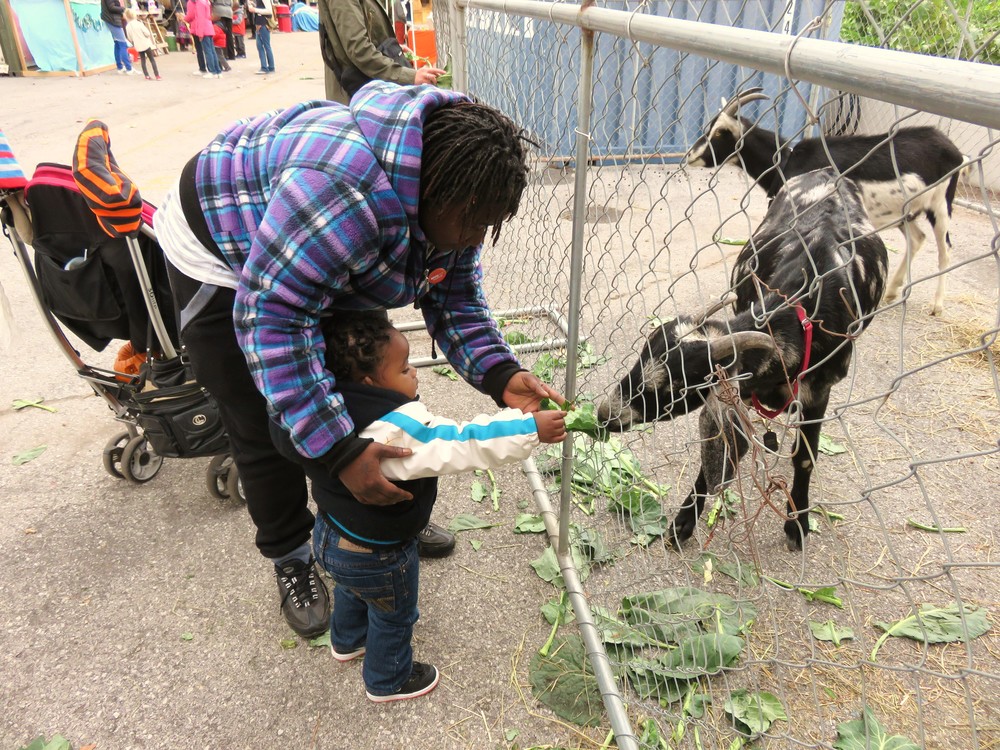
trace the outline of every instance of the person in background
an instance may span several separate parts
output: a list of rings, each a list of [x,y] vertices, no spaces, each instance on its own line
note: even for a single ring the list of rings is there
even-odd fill
[[[380,460],[407,456],[412,452],[359,437],[324,358],[323,320],[345,312],[418,306],[432,339],[461,378],[499,405],[535,413],[546,397],[560,403],[565,399],[521,366],[491,314],[482,289],[484,240],[496,241],[504,224],[516,213],[528,181],[528,142],[525,132],[500,112],[458,93],[432,87],[371,82],[356,95],[350,107],[324,101],[311,101],[234,123],[190,160],[156,212],[155,232],[165,254],[184,344],[197,380],[217,400],[256,532],[256,544],[277,575],[281,613],[296,634],[314,638],[329,627],[329,594],[317,573],[309,542],[315,521],[309,506],[305,469],[277,451],[269,428],[273,415],[304,459],[316,459],[364,505],[395,505],[413,498],[382,475]]]
[[[232,28],[235,57],[238,59],[246,59],[245,39],[246,27],[246,15],[245,10],[240,0],[234,0],[233,5],[233,23]]]
[[[152,80],[147,67],[147,58],[151,66],[156,80],[161,80],[153,52],[153,41],[147,26],[137,19],[135,12],[131,9],[125,9],[124,16],[126,21],[125,30],[125,35],[140,56],[142,70],[146,80]]]
[[[190,26],[192,35],[195,41],[196,49],[201,51],[198,56],[199,68],[204,68],[203,78],[221,78],[221,69],[214,45],[215,28],[211,19],[211,6],[208,0],[188,0],[185,18]]]
[[[225,55],[226,43],[227,40],[224,27],[219,21],[213,23],[214,29],[213,43],[215,50],[216,56],[219,62],[222,72],[230,72],[232,69]]]
[[[120,74],[138,74],[133,69],[128,53],[128,44],[123,27],[123,15],[125,8],[119,0],[101,0],[101,17],[112,36],[114,41],[114,57],[117,69]]]
[[[271,47],[271,31],[267,22],[273,17],[273,9],[271,0],[249,0],[255,4],[251,10],[253,14],[253,25],[255,29],[256,43],[261,67],[255,74],[263,75],[275,73],[275,66],[273,54]]]
[[[368,699],[377,703],[411,699],[431,692],[440,678],[436,667],[413,660],[412,635],[418,616],[419,560],[416,537],[427,524],[437,495],[437,476],[493,468],[528,457],[539,443],[557,443],[566,438],[564,412],[552,410],[527,414],[518,409],[505,409],[495,414],[482,414],[462,423],[434,415],[417,399],[418,373],[410,363],[408,339],[381,312],[354,312],[329,318],[323,325],[326,368],[334,375],[347,412],[360,438],[413,450],[409,457],[382,460],[381,471],[414,499],[392,505],[366,505],[359,502],[340,480],[330,474],[320,461],[302,459],[287,433],[272,420],[270,433],[277,449],[289,459],[304,464],[318,509],[313,534],[314,554],[335,582],[330,630],[331,651],[336,662],[346,662],[364,656],[362,675]]]
[[[231,60],[235,59],[235,51],[232,27],[234,14],[232,0],[211,0],[212,4],[212,21],[220,23],[223,27],[226,41],[222,58],[227,60]]]
[[[393,25],[379,0],[320,0],[319,5],[321,53],[325,64],[325,91],[327,99],[347,104],[356,91],[367,82],[378,79],[405,85],[433,83],[447,71],[431,67],[415,69],[406,57],[401,44],[397,41]]]
[[[398,42],[403,48],[407,47],[407,29],[409,24],[406,7],[403,0],[393,0],[392,6],[395,35]]]

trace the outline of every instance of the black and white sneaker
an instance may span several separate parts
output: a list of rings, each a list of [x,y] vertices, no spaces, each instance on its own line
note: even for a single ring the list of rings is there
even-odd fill
[[[317,637],[329,629],[330,611],[329,595],[325,584],[319,577],[315,568],[314,561],[311,557],[309,562],[293,561],[281,567],[275,565],[276,574],[281,601],[281,611],[285,619],[294,632],[305,638]]]
[[[440,676],[438,670],[432,665],[413,661],[410,677],[404,685],[394,693],[389,695],[374,695],[366,691],[367,698],[373,702],[380,703],[410,699],[425,695],[432,691],[438,684]]]

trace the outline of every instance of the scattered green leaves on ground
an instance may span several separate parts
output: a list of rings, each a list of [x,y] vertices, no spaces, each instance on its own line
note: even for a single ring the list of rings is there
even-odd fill
[[[328,647],[328,648],[332,647],[332,643],[329,629],[322,634],[309,640],[308,644],[310,648]]]
[[[839,647],[842,640],[853,640],[855,636],[851,628],[837,626],[832,620],[821,623],[810,620],[809,624],[813,637],[821,641],[830,642]]]
[[[814,602],[818,602],[830,604],[841,609],[844,607],[842,600],[836,594],[836,586],[831,586],[812,589],[807,587],[797,586],[791,583],[770,577],[764,576],[765,579],[784,589],[796,591],[805,597],[807,601]]]
[[[472,514],[463,513],[455,516],[448,524],[448,530],[454,533],[476,529],[485,529],[499,526],[500,522],[492,522],[486,521]]]
[[[647,546],[654,540],[663,536],[669,527],[669,520],[664,513],[659,496],[655,495],[644,487],[636,487],[609,499],[608,508],[609,512],[616,514],[623,520],[627,521],[634,534],[630,542],[639,546]]]
[[[780,700],[769,691],[751,692],[744,689],[732,691],[729,697],[725,700],[724,710],[731,718],[736,729],[744,735],[752,737],[767,731],[773,723],[778,720],[788,721],[788,717]]]
[[[589,529],[581,529],[577,524],[570,524],[569,533],[569,548],[575,566],[582,582],[588,577],[592,566],[610,560],[612,556],[608,550],[599,532]],[[565,588],[565,584],[556,552],[552,546],[547,546],[540,557],[530,563],[531,566],[542,579],[553,584],[558,588]]]
[[[971,605],[952,604],[942,607],[929,604],[921,605],[917,613],[892,623],[877,622],[873,623],[885,632],[876,643],[871,653],[871,660],[875,661],[878,650],[888,637],[903,637],[929,644],[953,642],[967,642],[986,633],[991,627],[987,619],[987,610]]]
[[[43,736],[39,736],[27,745],[21,746],[18,750],[71,750],[71,744],[62,736],[57,734],[47,741]]]
[[[759,577],[755,568],[748,563],[742,561],[734,553],[729,555],[733,560],[721,560],[714,554],[710,552],[705,552],[696,560],[692,564],[693,571],[704,575],[706,570],[723,574],[747,587],[756,587],[759,583]]]
[[[180,639],[184,641],[193,641],[194,636],[191,632],[185,632],[180,635]]]
[[[42,454],[47,449],[47,445],[40,445],[26,451],[19,453],[13,455],[12,460],[14,465],[22,465],[33,460]]]
[[[459,377],[450,366],[442,365],[431,367],[432,372],[445,377],[452,381],[458,381]]]
[[[912,519],[907,518],[907,524],[912,527],[920,530],[937,533],[964,533],[968,530],[963,527],[941,527],[934,525],[923,524]]]
[[[887,730],[879,723],[871,709],[866,706],[863,711],[862,718],[838,724],[837,729],[837,739],[832,746],[836,750],[919,750],[919,746],[905,737],[898,735],[890,736]]]
[[[285,638],[280,641],[280,645],[282,649],[287,650],[295,649],[298,645],[298,640],[295,638]]]
[[[510,330],[503,333],[504,338],[509,345],[514,346],[522,344],[534,343],[536,340],[525,332],[516,330]]]
[[[44,399],[42,398],[28,400],[22,399],[15,399],[12,403],[12,407],[15,412],[25,408],[32,407],[52,413],[56,413],[57,409],[43,404]]]
[[[836,442],[829,436],[820,432],[818,444],[818,451],[823,454],[832,456],[846,453],[848,449],[841,444]]]
[[[533,374],[545,383],[552,384],[555,378],[555,372],[557,368],[564,366],[565,362],[550,352],[542,352],[530,370]]]
[[[639,744],[644,748],[650,748],[654,750],[671,750],[670,746],[655,720],[651,718],[640,720],[639,725],[641,732],[639,738]]]
[[[514,533],[540,533],[545,531],[545,525],[541,516],[527,513],[519,513],[515,520]]]
[[[565,591],[561,591],[559,599],[552,599],[542,605],[541,612],[546,621],[551,625],[560,624],[566,624],[575,620],[575,613],[570,605]]]
[[[486,476],[489,481],[489,488],[480,480],[474,480],[472,487],[472,499],[476,502],[480,502],[488,496],[491,500],[492,506],[494,511],[499,511],[499,499],[502,492],[497,482],[492,470],[475,470],[475,475],[480,477]]]
[[[633,688],[642,699],[656,698],[663,705],[679,701],[686,695],[693,680],[717,673],[734,662],[743,650],[744,640],[739,637],[718,633],[702,633],[684,638],[673,648],[657,658],[636,657],[629,660],[624,667]]]
[[[481,548],[483,543],[481,540],[476,539],[470,540],[470,544],[474,551],[478,552]]]
[[[561,718],[581,726],[598,726],[604,714],[604,706],[599,687],[586,655],[582,638],[574,635],[554,642],[553,647],[547,655],[534,654],[529,667],[529,677],[534,696]]]

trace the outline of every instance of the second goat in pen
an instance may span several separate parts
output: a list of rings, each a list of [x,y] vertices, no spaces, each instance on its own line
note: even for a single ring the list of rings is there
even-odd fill
[[[773,418],[796,400],[802,405],[792,460],[795,472],[784,527],[789,549],[800,549],[808,532],[809,486],[821,428],[832,387],[847,375],[853,352],[853,340],[867,326],[883,295],[887,262],[885,245],[872,228],[857,185],[829,167],[792,178],[775,196],[763,220],[735,261],[731,290],[735,295],[734,314],[726,320],[710,319],[722,304],[701,315],[680,316],[651,333],[630,373],[597,404],[598,419],[611,430],[624,431],[637,424],[675,418],[703,407],[700,415],[701,467],[694,485],[668,532],[675,546],[690,538],[707,499],[733,480],[738,462],[750,447],[750,437],[742,431],[734,406],[720,397],[720,377],[734,380],[741,400]]]
[[[938,280],[931,315],[940,315],[943,311],[945,292],[945,271],[950,264],[951,242],[949,231],[953,203],[964,156],[942,132],[931,126],[900,128],[890,133],[868,136],[836,136],[803,139],[793,145],[774,132],[763,128],[739,114],[740,107],[753,101],[769,98],[758,88],[751,88],[732,97],[685,156],[687,166],[718,166],[737,158],[742,167],[772,198],[788,178],[831,165],[857,183],[861,190],[863,202],[875,227],[879,230],[898,225],[907,241],[906,254],[889,281],[885,296],[886,301],[894,301],[905,281],[913,259],[927,237],[916,221],[923,214],[933,229],[938,249]]]

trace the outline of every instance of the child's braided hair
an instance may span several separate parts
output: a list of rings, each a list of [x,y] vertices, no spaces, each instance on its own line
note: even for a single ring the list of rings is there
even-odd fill
[[[393,328],[384,311],[353,311],[340,313],[323,320],[322,329],[326,345],[326,367],[339,382],[360,382],[366,376],[375,376],[390,340],[390,332]]]
[[[532,143],[522,128],[496,109],[477,102],[460,101],[444,105],[428,114],[423,126],[423,145],[421,169],[421,198],[440,208],[464,207],[467,212],[475,207],[499,207],[504,221],[515,214],[527,182],[528,169],[526,143]],[[503,221],[497,221],[492,228],[493,243],[497,241]]]

